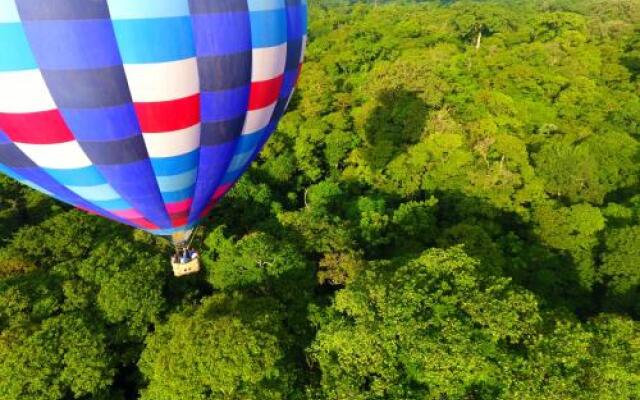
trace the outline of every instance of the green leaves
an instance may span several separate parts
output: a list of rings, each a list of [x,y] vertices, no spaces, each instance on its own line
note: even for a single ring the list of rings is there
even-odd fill
[[[288,111],[257,161],[216,207],[193,242],[200,254],[202,273],[178,280],[170,275],[170,243],[72,210],[0,176],[0,399],[154,399],[420,400],[583,399],[616,400],[640,398],[640,291],[640,194],[640,88],[638,64],[639,0],[451,1],[382,1],[320,0],[309,3],[310,25],[305,65]]]
[[[4,377],[0,382],[0,395],[5,398],[22,398],[31,400],[60,399],[69,391],[77,398],[106,391],[111,384],[115,372],[111,357],[107,351],[106,338],[99,324],[94,320],[86,320],[87,316],[69,314],[49,319],[37,328],[19,332],[17,327],[2,331],[0,335],[0,374]]]
[[[481,386],[488,390],[499,382],[500,369],[498,360],[506,358],[509,343],[525,343],[529,341],[540,320],[533,296],[516,292],[508,281],[481,277],[476,270],[477,262],[467,256],[458,248],[447,250],[431,250],[398,268],[387,264],[373,264],[345,289],[336,295],[335,303],[328,311],[331,321],[322,325],[311,348],[312,354],[322,371],[322,387],[329,397],[366,399],[385,398],[440,398],[444,396],[460,398],[471,393]]]
[[[287,337],[283,330],[277,304],[267,300],[252,300],[239,296],[217,295],[206,301],[195,310],[189,310],[175,315],[155,333],[148,337],[140,362],[140,369],[149,383],[142,393],[142,399],[164,400],[224,398],[233,399],[285,399],[291,391],[289,385],[295,374],[291,365],[286,364],[282,346],[286,345]]]

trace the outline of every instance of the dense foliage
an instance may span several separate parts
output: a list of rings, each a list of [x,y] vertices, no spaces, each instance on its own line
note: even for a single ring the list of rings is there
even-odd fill
[[[310,33],[307,59],[298,92],[285,119],[253,167],[216,209],[195,240],[201,250],[205,272],[185,279],[173,279],[169,270],[170,247],[165,241],[71,209],[0,176],[0,399],[50,400],[63,399],[400,399],[640,399],[640,169],[640,0],[557,0],[486,2],[310,1]]]

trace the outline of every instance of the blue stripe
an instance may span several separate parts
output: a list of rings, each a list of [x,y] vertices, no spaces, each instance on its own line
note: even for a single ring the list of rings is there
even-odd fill
[[[123,62],[128,64],[155,63],[185,59],[195,56],[194,43],[190,17],[176,17],[172,18],[121,20],[114,20],[113,24]]]
[[[288,18],[288,40],[300,39],[306,34],[307,30],[307,11],[306,6],[296,6],[287,8]]]
[[[208,204],[218,184],[224,173],[228,163],[229,163],[236,145],[236,140],[232,140],[216,146],[209,146],[200,148],[200,158],[198,170],[198,178],[196,184],[196,188],[193,195],[193,202],[189,219],[190,222],[197,220],[201,212]]]
[[[4,165],[0,163],[0,173],[4,174],[17,181],[22,184],[27,186],[48,196],[54,197],[54,194],[48,191],[40,186],[29,180],[23,178],[14,171]]]
[[[105,1],[69,0],[15,0],[20,16],[23,21],[66,20],[109,20],[109,13],[107,5]]]
[[[0,163],[0,172],[21,183],[26,184],[27,180],[24,179],[14,171],[6,166],[4,164]]]
[[[237,145],[235,152],[237,153],[244,153],[250,150],[255,148],[256,146],[261,140],[267,132],[266,128],[251,134],[241,136]]]
[[[203,92],[201,95],[201,116],[202,122],[208,122],[232,119],[235,117],[245,114],[248,106],[249,91],[250,85],[237,88],[212,92]]]
[[[95,166],[88,166],[88,167],[77,169],[43,169],[55,179],[64,185],[69,186],[93,186],[107,183],[103,176],[98,171]]]
[[[25,29],[34,53],[38,55],[38,63],[41,69],[56,70],[85,69],[103,68],[122,64],[117,48],[113,44],[113,30],[110,20],[65,20],[63,21],[46,21],[24,22]]]
[[[29,180],[23,178],[14,171],[10,169],[4,165],[0,163],[0,173],[4,174],[15,180],[20,183],[27,186],[48,196],[54,197],[54,194],[46,190],[45,189]]]
[[[198,56],[219,55],[238,53],[251,50],[251,27],[248,13],[244,12],[237,12],[233,13],[211,14],[195,15],[192,17],[195,40]]]
[[[245,51],[245,52],[213,56],[202,56],[198,57],[198,68],[201,92],[214,92],[231,89],[239,88],[243,86],[248,86],[251,84],[252,66],[252,51]]]
[[[190,0],[190,8],[191,14],[212,14],[236,12],[248,12],[247,4],[247,0]]]
[[[36,164],[17,147],[12,143],[5,143],[0,145],[0,162],[12,168],[23,168],[36,167]]]
[[[170,227],[171,225],[164,203],[159,193],[157,183],[154,172],[151,167],[149,159],[124,164],[104,165],[97,166],[100,172],[113,187],[131,206],[142,214],[146,218],[160,227]]]
[[[157,176],[167,176],[174,175],[186,172],[194,168],[194,166],[198,165],[199,153],[198,149],[184,155],[175,157],[157,158],[152,158],[150,159],[153,169]]]
[[[283,9],[279,10],[250,12],[252,46],[255,48],[272,47],[283,43],[287,41],[287,36],[286,11]]]
[[[182,190],[170,192],[162,192],[162,197],[165,203],[172,203],[182,201],[191,198],[195,189],[195,185],[193,185],[188,188]]]
[[[24,30],[22,24],[18,23],[9,23],[5,24],[0,24],[0,71],[9,71],[35,69],[38,66],[32,53]],[[0,0],[1,2],[6,0]]]
[[[25,179],[35,183],[43,188],[47,191],[53,194],[54,197],[64,202],[72,204],[76,206],[80,205],[85,206],[89,205],[84,199],[72,192],[66,187],[56,181],[42,169],[38,167],[32,168],[21,168],[19,172],[21,176]]]
[[[41,70],[48,87],[58,107],[62,109],[78,109],[111,107],[132,102],[127,81],[122,65],[110,67],[98,69],[70,70]]]
[[[108,0],[108,4],[111,17],[112,20],[125,19],[140,19],[161,18],[181,16],[186,16],[190,15],[189,8],[189,0]]]
[[[295,70],[285,71],[283,83],[279,97],[288,99],[289,96],[292,92],[295,86],[296,80],[298,73],[297,69]]]
[[[130,103],[119,106],[100,108],[72,109],[62,109],[61,112],[69,128],[73,131],[74,135],[78,141],[112,141],[124,139],[139,134],[140,129],[133,105]]]

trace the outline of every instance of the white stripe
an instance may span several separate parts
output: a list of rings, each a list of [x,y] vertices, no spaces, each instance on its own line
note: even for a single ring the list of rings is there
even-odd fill
[[[274,110],[276,106],[277,101],[269,106],[256,110],[251,110],[247,112],[244,125],[242,135],[251,134],[256,132],[262,129],[267,126],[272,116]]]
[[[57,108],[42,75],[38,69],[20,71],[0,72],[0,112],[7,113],[26,113],[51,110]]]
[[[295,86],[292,91],[287,100],[286,105],[285,104],[283,115],[288,110],[290,103],[294,95],[296,88],[295,90]]]
[[[201,126],[199,123],[190,127],[175,131],[159,133],[143,133],[144,140],[148,151],[149,157],[154,158],[172,157],[182,155],[193,151],[199,147],[200,141]]]
[[[252,56],[252,82],[255,82],[269,80],[277,77],[283,74],[286,65],[287,51],[287,44],[286,42],[277,46],[253,49]]]
[[[9,23],[20,22],[20,19],[14,0],[0,0],[0,23]]]
[[[196,57],[182,60],[161,63],[139,64],[125,64],[124,67],[128,82],[130,91],[134,102],[158,102],[179,99],[194,95],[199,92],[199,81]]]
[[[70,190],[77,194],[86,200],[93,201],[106,201],[113,200],[121,198],[120,197],[110,184],[100,184],[102,185],[88,186],[67,186]]]
[[[110,16],[111,20],[134,19],[142,19],[163,18],[181,16],[190,16],[188,0],[108,0]]]
[[[301,52],[299,63],[303,63],[304,59],[305,51],[306,53],[306,49],[308,37],[306,34],[303,36]]]
[[[92,164],[90,160],[82,150],[77,141],[69,141],[69,142],[50,144],[28,144],[15,142],[15,145],[21,150],[35,163],[42,168],[65,169],[74,169],[86,167]]]

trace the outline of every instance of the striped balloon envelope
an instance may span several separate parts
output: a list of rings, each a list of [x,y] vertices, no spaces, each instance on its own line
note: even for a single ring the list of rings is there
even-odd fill
[[[189,230],[203,218],[249,166],[275,128],[289,102],[300,71],[306,39],[307,0],[0,0],[0,172],[55,198],[89,212],[160,235],[170,235]]]

